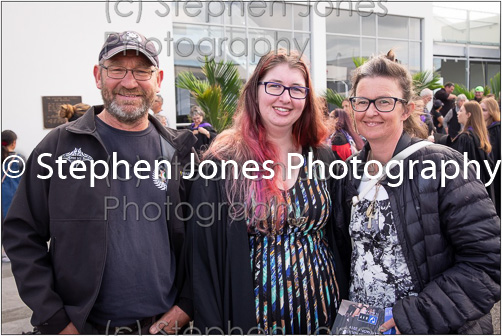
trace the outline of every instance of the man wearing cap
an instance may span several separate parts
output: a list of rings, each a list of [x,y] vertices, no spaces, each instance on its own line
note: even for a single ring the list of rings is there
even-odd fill
[[[447,114],[450,109],[454,107],[454,103],[457,96],[452,93],[454,90],[454,84],[450,82],[449,82],[444,85],[444,87],[437,91],[434,95],[435,99],[439,99],[443,104],[443,106],[441,110],[441,113],[443,117]]]
[[[10,259],[20,296],[33,312],[31,321],[42,333],[131,334],[144,334],[162,332],[176,332],[188,322],[192,313],[191,293],[184,280],[184,256],[182,252],[185,231],[183,210],[177,206],[188,197],[190,185],[180,177],[182,167],[188,162],[196,139],[190,132],[165,129],[148,111],[160,89],[163,76],[155,46],[139,33],[128,31],[109,35],[99,55],[99,62],[94,68],[95,84],[101,91],[104,105],[94,106],[80,119],[54,129],[36,147],[28,160],[23,178],[3,225],[3,244]],[[101,179],[91,176],[91,171]]]
[[[473,100],[478,101],[476,102],[481,103],[481,101],[484,97],[484,90],[483,86],[477,86],[475,89],[475,96]]]

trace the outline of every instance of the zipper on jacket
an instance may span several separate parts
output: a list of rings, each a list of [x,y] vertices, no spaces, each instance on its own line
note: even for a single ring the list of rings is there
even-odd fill
[[[405,215],[401,208],[397,206],[396,198],[390,187],[384,182],[382,184],[389,195],[389,199],[391,203],[391,208],[394,213],[396,209],[399,217],[399,224],[401,225],[396,225],[397,223],[394,218],[394,222],[397,232],[401,231],[404,237],[406,244],[406,249],[407,250],[403,249],[403,255],[407,264],[409,269],[412,268],[415,275],[414,277],[411,271],[409,275],[413,278],[411,279],[420,286],[417,289],[417,293],[421,292],[424,287],[423,281],[421,278],[419,270],[415,260],[414,254],[406,228],[404,226]],[[400,247],[403,247],[402,242]],[[398,236],[399,239],[399,233]]]

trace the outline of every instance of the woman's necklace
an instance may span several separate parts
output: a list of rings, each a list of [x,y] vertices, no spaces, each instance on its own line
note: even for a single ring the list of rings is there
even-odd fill
[[[376,211],[375,207],[379,189],[380,188],[380,184],[378,182],[375,186],[375,193],[373,199],[368,207],[366,211],[366,215],[368,218],[368,224],[367,228],[370,229],[371,229],[372,225],[372,219],[376,218]]]
[[[368,218],[368,224],[367,228],[371,230],[372,224],[372,219],[376,218],[376,211],[375,206],[380,186],[380,182],[375,185],[375,193],[373,199],[370,203],[369,207],[367,208],[366,215]],[[376,171],[376,164],[372,163],[368,169],[368,173],[372,174],[373,176]],[[368,156],[368,160],[366,161],[371,161],[372,159],[372,151],[370,149]]]

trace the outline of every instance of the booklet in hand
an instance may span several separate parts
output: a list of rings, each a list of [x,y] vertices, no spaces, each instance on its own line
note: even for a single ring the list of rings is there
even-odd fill
[[[366,334],[375,335],[380,334],[378,330],[381,325],[386,321],[392,318],[392,308],[387,308],[385,309],[371,306],[366,304],[358,303],[346,300],[342,300],[331,333],[334,335],[343,335]],[[395,334],[395,328],[391,329],[383,334]]]

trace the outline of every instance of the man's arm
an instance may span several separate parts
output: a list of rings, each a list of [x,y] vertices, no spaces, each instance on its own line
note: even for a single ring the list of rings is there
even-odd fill
[[[55,290],[52,262],[50,254],[53,249],[48,250],[47,244],[51,237],[49,227],[50,221],[48,199],[50,183],[50,179],[37,179],[37,174],[44,176],[49,172],[41,167],[36,161],[40,153],[36,148],[26,163],[26,169],[3,224],[2,244],[11,261],[12,269],[21,298],[33,312],[31,323],[39,328],[42,333],[59,333],[69,324],[70,320],[64,308],[62,300]]]
[[[443,120],[443,124],[446,130],[448,127],[448,123],[451,119],[453,115],[453,109],[450,109],[446,115],[445,116]]]

